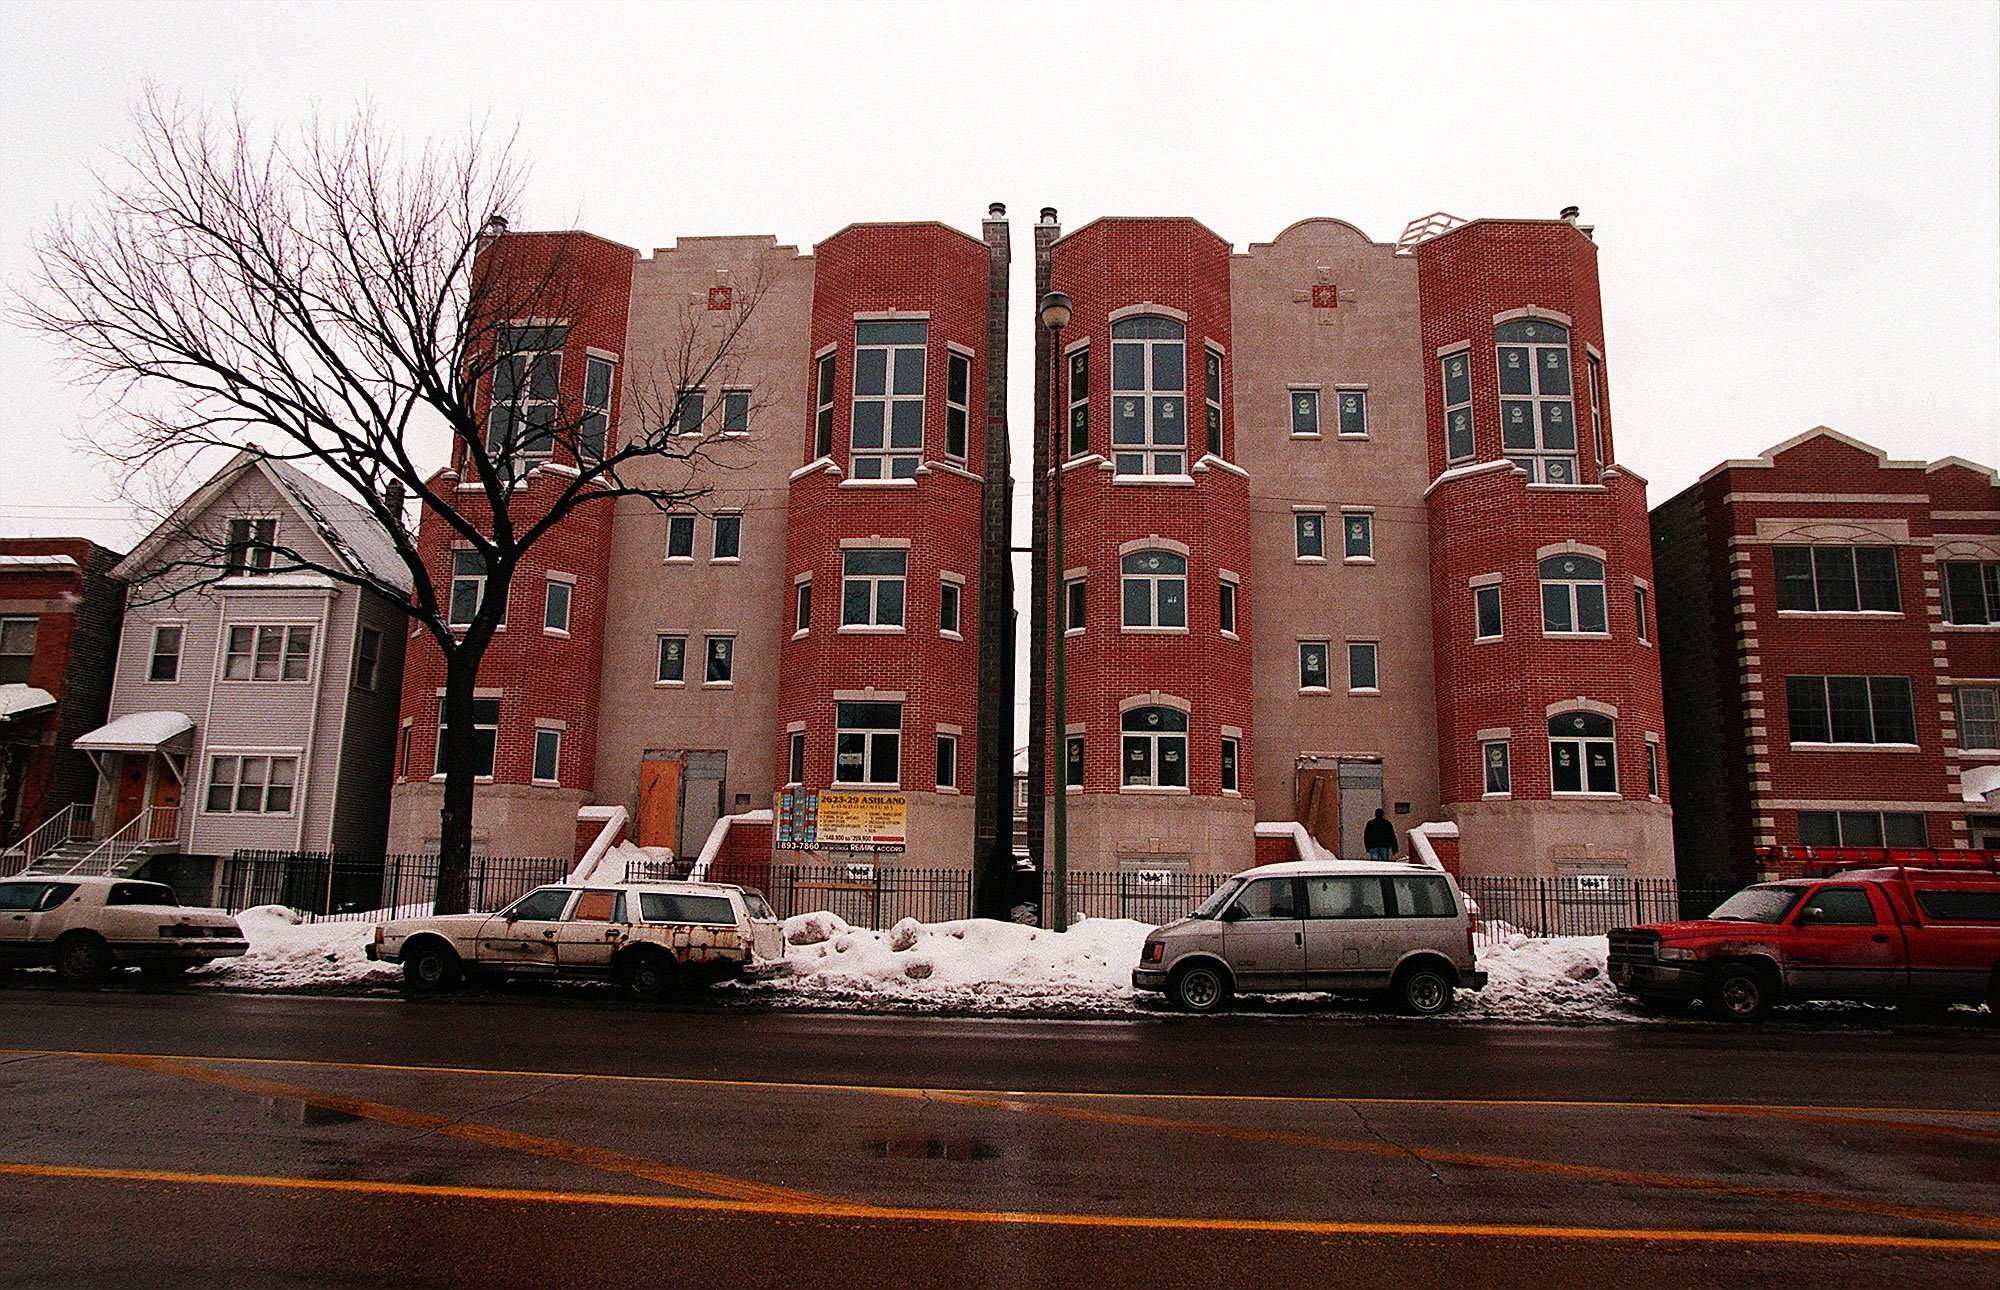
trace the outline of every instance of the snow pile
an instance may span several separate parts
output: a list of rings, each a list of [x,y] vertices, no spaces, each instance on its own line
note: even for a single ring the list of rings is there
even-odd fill
[[[295,911],[277,905],[248,908],[235,916],[251,948],[240,958],[220,960],[191,974],[191,979],[237,988],[263,990],[329,986],[392,984],[400,978],[395,966],[370,962],[363,949],[374,938],[374,920],[305,923]]]
[[[1494,924],[1493,935],[1478,948],[1478,966],[1488,973],[1488,984],[1481,992],[1460,991],[1455,1015],[1478,1019],[1557,1021],[1588,1020],[1629,1020],[1645,1015],[1631,1003],[1620,998],[1606,970],[1608,939],[1604,936],[1532,937]]]
[[[1132,920],[1086,919],[1062,933],[996,920],[962,920],[928,925],[907,918],[885,932],[856,929],[830,913],[820,912],[785,920],[789,976],[770,983],[773,991],[810,1002],[871,1003],[985,1011],[1039,1010],[1054,1007],[1092,1011],[1127,1011],[1134,1005],[1130,974],[1150,925]]]

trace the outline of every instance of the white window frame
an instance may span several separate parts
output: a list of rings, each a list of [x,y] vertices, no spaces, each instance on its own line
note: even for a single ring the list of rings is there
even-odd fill
[[[1551,715],[1549,719],[1550,781],[1552,797],[1614,797],[1620,795],[1616,744],[1617,734],[1616,718],[1586,709],[1569,709]],[[1553,723],[1562,718],[1579,716],[1611,722],[1610,734],[1558,734],[1553,728]],[[1577,772],[1579,789],[1556,788],[1558,746],[1573,746],[1578,758]],[[1609,749],[1612,784],[1610,789],[1592,788],[1589,759],[1593,749]]]
[[[300,754],[296,751],[274,752],[260,750],[210,749],[205,785],[201,800],[202,813],[209,815],[253,815],[263,817],[289,817],[297,810]],[[285,791],[284,807],[274,810],[270,805],[274,790],[281,788]],[[214,800],[216,788],[228,785],[229,801],[219,807]],[[246,789],[257,794],[254,806],[243,804]],[[251,780],[245,774],[254,763],[258,768],[258,778]],[[220,774],[224,762],[230,763],[229,777],[225,779]],[[280,785],[278,771],[282,766],[286,782]]]
[[[573,614],[575,585],[571,578],[552,574],[546,576],[543,630],[545,635],[568,638]],[[559,601],[561,609],[560,624],[550,622]],[[559,596],[557,588],[562,588]]]
[[[1559,551],[1538,562],[1538,576],[1541,595],[1543,636],[1551,637],[1605,637],[1610,635],[1607,562],[1587,553]],[[1596,587],[1599,613],[1605,625],[1598,629],[1581,628],[1583,600],[1582,588]],[[1583,561],[1595,566],[1597,572],[1592,576],[1549,575],[1544,566],[1550,562],[1565,559]],[[1562,592],[1570,623],[1568,628],[1550,627],[1548,592],[1553,588]]]
[[[1238,624],[1240,620],[1240,599],[1241,593],[1240,580],[1232,574],[1222,574],[1218,583],[1218,631],[1222,636],[1232,639],[1240,639]]]
[[[1223,384],[1225,353],[1213,344],[1205,344],[1203,366],[1204,389],[1205,433],[1204,448],[1208,454],[1220,460],[1226,460],[1224,426],[1224,405]]]
[[[964,588],[963,579],[956,574],[940,574],[940,583],[938,629],[940,635],[952,639],[962,639]]]
[[[806,756],[806,733],[802,728],[787,731],[788,745],[787,786],[803,785],[804,780]]]
[[[1226,796],[1240,796],[1241,768],[1241,735],[1224,734],[1219,741],[1219,770],[1221,791]]]
[[[936,747],[937,759],[935,768],[934,783],[937,791],[956,793],[960,791],[958,781],[958,755],[959,733],[940,730],[936,736]],[[950,777],[946,779],[947,759]],[[948,748],[949,758],[945,757]]]
[[[1580,446],[1575,411],[1572,329],[1568,325],[1539,317],[1507,319],[1495,325],[1495,368],[1501,420],[1502,455],[1528,473],[1530,483],[1567,485],[1581,482],[1579,471]],[[1505,392],[1506,353],[1511,350],[1526,350],[1530,386],[1527,392]],[[1527,447],[1506,445],[1510,404],[1525,407],[1533,443]],[[1560,353],[1567,391],[1547,392],[1542,387],[1545,357]],[[1509,329],[1544,327],[1560,332],[1560,340],[1543,340],[1535,337],[1501,340],[1500,333]],[[1549,444],[1549,421],[1567,419],[1571,446],[1566,449]]]
[[[722,410],[721,434],[726,437],[743,437],[749,435],[753,398],[753,390],[740,387],[725,387],[721,390]]]
[[[711,563],[733,564],[739,563],[742,557],[744,515],[741,510],[719,511],[712,518]],[[723,554],[724,534],[730,534],[733,539],[734,554]]]
[[[1504,638],[1504,595],[1500,581],[1494,581],[1473,586],[1474,610],[1474,641],[1479,642],[1500,640]],[[1482,611],[1482,600],[1490,593],[1493,603],[1497,630],[1489,634],[1485,632]]]
[[[696,514],[691,511],[672,511],[665,516],[666,530],[663,559],[665,563],[692,564],[696,525]],[[686,551],[682,554],[675,554],[677,530],[686,533]]]
[[[736,634],[732,632],[703,634],[703,675],[702,684],[704,688],[728,688],[734,685],[734,646],[736,642]],[[717,659],[721,660],[724,676],[712,677],[713,665]],[[717,651],[718,644],[722,650]]]
[[[793,609],[794,630],[792,635],[795,639],[809,634],[811,622],[812,598],[812,575],[808,573],[796,578],[794,584]]]
[[[1313,440],[1323,438],[1319,390],[1317,385],[1309,386],[1292,385],[1288,389],[1288,412],[1291,438]]]
[[[1148,548],[1124,552],[1120,558],[1120,629],[1127,632],[1182,633],[1188,632],[1188,605],[1189,559],[1184,553],[1163,548]],[[1137,623],[1130,621],[1129,612],[1131,602],[1128,589],[1141,584],[1146,588],[1147,620]],[[1134,571],[1126,567],[1128,561],[1141,561],[1149,557],[1179,562],[1179,569]],[[1169,589],[1178,587],[1180,623],[1166,623],[1162,621],[1172,601]]]
[[[484,772],[474,771],[477,782],[491,782],[495,776],[497,768],[502,699],[496,695],[475,695],[472,729],[476,737],[482,732],[491,732],[487,768]],[[433,779],[443,779],[445,774],[444,745],[448,730],[444,714],[444,696],[440,693],[437,697],[438,707],[437,740]],[[492,704],[492,719],[480,720],[479,707],[485,704]]]
[[[1990,685],[1962,685],[1954,687],[1954,703],[1957,714],[1958,746],[1961,750],[1980,751],[2000,750],[2000,686]],[[1983,734],[1974,733],[1983,729]]]
[[[841,618],[840,631],[846,633],[899,633],[905,630],[908,617],[908,583],[909,549],[904,547],[870,547],[843,547]],[[857,557],[889,556],[898,556],[903,564],[899,572],[852,571]],[[848,611],[851,587],[866,585],[866,617],[849,622]],[[883,601],[884,589],[891,585],[898,588],[894,621],[886,617]]]
[[[224,571],[227,576],[252,576],[269,573],[274,566],[278,519],[270,514],[229,517],[225,531]]]
[[[1064,579],[1063,628],[1065,635],[1082,634],[1087,628],[1088,612],[1087,575],[1071,575]]]
[[[689,634],[683,632],[656,632],[655,667],[655,684],[662,686],[684,686],[686,682]],[[668,642],[678,642],[679,677],[670,677],[666,675],[669,652]]]
[[[1307,508],[1295,508],[1293,512],[1294,528],[1295,562],[1321,564],[1326,562],[1326,544],[1324,531],[1326,526],[1327,511],[1323,509]],[[1308,542],[1317,542],[1318,549],[1316,553],[1308,551]],[[1308,524],[1312,527],[1309,533]]]
[[[1481,772],[1482,796],[1492,798],[1511,797],[1511,756],[1510,739],[1483,739],[1479,743]],[[1498,788],[1494,788],[1495,770],[1502,785]],[[1497,749],[1498,755],[1497,762],[1494,755]]]
[[[1087,343],[1076,346],[1069,351],[1065,365],[1068,417],[1064,437],[1064,461],[1085,455],[1089,452],[1089,347]]]
[[[1119,790],[1185,793],[1190,791],[1189,757],[1191,724],[1188,711],[1168,704],[1151,703],[1131,705],[1120,712]],[[1164,720],[1157,730],[1130,729],[1130,723],[1145,721],[1145,713],[1169,714],[1180,723],[1178,730],[1171,728],[1172,720]],[[1129,769],[1134,763],[1131,753],[1135,745],[1145,748],[1146,778],[1142,781],[1134,780]],[[1163,783],[1167,768],[1178,763],[1180,784]]]
[[[448,627],[459,630],[468,627],[477,614],[492,586],[492,577],[485,556],[475,548],[457,547],[450,552],[452,564],[446,611]],[[461,618],[459,588],[463,585],[473,588],[467,612]],[[507,607],[503,588],[499,617],[501,626],[505,623]],[[461,565],[467,561],[477,561],[477,570],[462,569]]]
[[[857,784],[879,787],[897,787],[901,784],[900,771],[903,758],[900,746],[902,722],[906,706],[901,700],[835,700],[836,751],[834,780],[836,785]],[[869,705],[892,706],[897,710],[897,726],[852,724],[859,715],[853,709]],[[897,774],[887,778],[877,778],[879,757],[885,747],[893,749]],[[858,764],[858,774],[850,777],[844,773],[848,764]],[[860,757],[858,763],[847,763],[845,759],[856,754]]]
[[[229,621],[222,626],[223,664],[220,680],[226,683],[281,684],[307,683],[313,680],[316,644],[316,624],[304,623]],[[272,661],[275,671],[269,675],[260,674],[267,657]],[[248,649],[238,649],[239,633],[248,643]],[[243,674],[237,675],[237,659],[243,659]],[[266,641],[275,641],[274,649],[266,651]],[[296,648],[293,641],[303,639],[304,645]]]
[[[1373,521],[1374,515],[1372,508],[1348,508],[1341,511],[1342,527],[1342,558],[1345,563],[1374,563]],[[1361,551],[1354,550],[1357,521],[1360,525]]]
[[[1438,372],[1445,427],[1444,449],[1447,465],[1457,465],[1474,460],[1477,454],[1472,371],[1470,346],[1466,345],[1438,355]],[[1464,399],[1456,401],[1451,398],[1452,367],[1454,363],[1461,365],[1464,378]],[[1464,436],[1464,452],[1455,452],[1453,446],[1453,426],[1455,420],[1462,421]]]
[[[534,742],[531,749],[530,779],[532,784],[558,786],[561,782],[561,753],[563,741],[563,729],[556,727],[537,726],[534,733]],[[553,743],[551,759],[556,772],[551,776],[544,776],[540,773],[544,743]]]
[[[576,448],[580,466],[588,466],[602,460],[609,445],[610,410],[616,382],[616,357],[588,351],[585,356],[585,373]],[[596,397],[592,387],[600,383],[601,376],[602,399]]]
[[[1322,694],[1331,692],[1330,666],[1330,638],[1300,638],[1297,643],[1297,667],[1295,673],[1298,691],[1305,694]],[[1322,679],[1317,685],[1309,681],[1312,671],[1307,664],[1316,650],[1319,664],[1318,672]]]
[[[157,622],[153,625],[145,679],[147,683],[170,684],[178,683],[186,642],[186,623],[182,621]],[[174,646],[170,656],[161,650],[161,636],[163,632],[174,632]],[[171,676],[163,677],[156,675],[160,660],[169,657],[173,660]]]
[[[1336,387],[1335,393],[1336,407],[1336,438],[1348,440],[1365,440],[1371,436],[1368,418],[1368,387],[1360,385],[1344,385]],[[1359,419],[1359,429],[1349,429],[1349,412],[1352,407]]]
[[[385,634],[376,627],[363,625],[358,629],[356,641],[354,687],[370,694],[376,691],[380,678],[381,652]],[[374,643],[372,652],[368,644],[371,638]]]
[[[558,411],[563,353],[567,343],[566,326],[527,322],[508,323],[496,331],[493,367],[489,377],[489,407],[486,431],[486,451],[495,462],[529,466],[551,459],[560,420]],[[518,362],[520,367],[511,395],[503,396],[500,389],[501,370]],[[547,428],[530,435],[529,426],[535,413],[546,413]],[[546,395],[536,391],[544,364],[551,368]]]
[[[814,381],[815,407],[813,424],[812,461],[828,458],[832,455],[836,402],[837,351],[830,349],[814,358]]]
[[[1346,644],[1348,659],[1348,693],[1353,694],[1380,694],[1382,689],[1380,671],[1380,642],[1376,640],[1348,640]],[[1369,670],[1373,672],[1372,684],[1365,685],[1357,684],[1356,660],[1363,657],[1367,659]]]
[[[1655,736],[1648,736],[1644,741],[1646,760],[1646,781],[1649,800],[1659,801],[1662,797],[1662,783],[1660,741]]]
[[[924,417],[928,380],[929,323],[927,318],[897,319],[857,319],[855,323],[855,369],[851,401],[849,479],[870,482],[914,478],[923,458],[925,438]],[[883,353],[884,387],[881,393],[861,393],[863,354],[877,351]],[[880,405],[882,444],[866,447],[858,443],[859,423],[863,405]],[[915,326],[923,328],[924,340],[862,341],[863,329],[886,326]],[[919,354],[919,388],[913,392],[897,392],[896,377],[899,355],[911,352]],[[916,444],[895,445],[896,411],[904,406],[914,406],[918,433]]]
[[[969,459],[972,354],[947,343],[946,350],[945,427],[943,456],[948,461],[962,465]],[[962,371],[964,391],[954,399],[952,385]],[[957,451],[953,450],[954,434],[958,440]]]
[[[1116,476],[1128,478],[1186,478],[1191,448],[1188,413],[1187,330],[1185,322],[1162,314],[1144,313],[1117,319],[1111,325],[1111,441],[1109,446]],[[1142,384],[1129,388],[1119,385],[1119,350],[1133,345],[1142,352]],[[1157,384],[1161,354],[1177,349],[1180,359],[1180,380],[1178,388]],[[1140,324],[1151,324],[1176,334],[1155,336],[1128,334]],[[1137,437],[1120,438],[1119,427],[1123,421],[1136,421]]]

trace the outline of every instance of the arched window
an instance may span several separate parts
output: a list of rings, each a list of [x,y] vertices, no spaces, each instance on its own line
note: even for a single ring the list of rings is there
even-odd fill
[[[1618,793],[1615,743],[1615,723],[1612,718],[1590,711],[1567,711],[1549,719],[1552,792],[1556,794]]]
[[[1559,554],[1542,560],[1539,565],[1545,634],[1607,634],[1608,630],[1604,563],[1591,557],[1574,554]]]
[[[1500,395],[1503,453],[1516,465],[1527,471],[1532,482],[1567,484],[1578,482],[1576,434],[1568,328],[1541,319],[1517,319],[1497,325],[1495,332]]]
[[[1186,628],[1186,558],[1174,552],[1158,550],[1130,552],[1122,558],[1122,625],[1129,628]]]
[[[1184,324],[1165,317],[1143,316],[1124,319],[1112,324],[1112,440],[1115,470],[1118,475],[1180,475],[1186,473],[1187,426]]]
[[[1122,785],[1187,788],[1187,713],[1160,705],[1129,709],[1121,718],[1122,748]]]

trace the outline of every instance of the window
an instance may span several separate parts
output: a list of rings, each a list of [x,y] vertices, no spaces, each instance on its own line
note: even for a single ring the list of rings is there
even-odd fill
[[[715,515],[711,558],[715,560],[735,560],[740,558],[742,518],[741,513],[724,513]]]
[[[813,455],[815,459],[829,457],[832,451],[835,401],[835,354],[830,352],[817,359],[815,386],[816,398],[814,426]]]
[[[694,537],[695,516],[687,513],[675,513],[667,516],[666,560],[691,560]]]
[[[1113,323],[1112,394],[1113,419],[1112,436],[1115,473],[1126,476],[1171,476],[1186,473],[1185,327],[1178,321],[1162,317],[1134,317]]]
[[[1291,419],[1291,432],[1294,437],[1319,437],[1319,396],[1317,390],[1303,389],[1293,389],[1290,393]]]
[[[843,552],[842,626],[902,627],[904,623],[905,582],[908,552],[900,549],[856,549]]]
[[[1209,349],[1205,351],[1205,385],[1206,451],[1219,459],[1223,456],[1223,421],[1222,356],[1217,350]]]
[[[724,389],[722,399],[722,434],[741,436],[748,434],[751,397],[751,391]]]
[[[1545,634],[1607,634],[1608,630],[1604,566],[1601,561],[1581,555],[1566,554],[1548,557],[1539,563]]]
[[[1634,598],[1636,633],[1639,643],[1647,643],[1650,639],[1648,604],[1648,593],[1646,587],[1634,585]]]
[[[161,624],[154,628],[148,672],[148,681],[171,682],[177,681],[185,627],[178,624]],[[6,624],[0,624],[0,652],[6,649]],[[4,653],[0,655],[0,679],[7,679]],[[371,672],[370,684],[360,686],[365,689],[373,689]],[[21,680],[26,681],[26,671],[22,669]],[[379,650],[379,633],[376,633],[376,642]],[[32,627],[33,620],[13,620],[29,622]],[[361,682],[357,673],[357,686]],[[367,633],[375,629],[363,629]]]
[[[1447,461],[1455,463],[1471,459],[1475,451],[1469,352],[1462,351],[1444,356],[1440,359],[1441,383],[1445,416]]]
[[[1298,920],[1300,916],[1293,880],[1289,878],[1258,879],[1245,885],[1232,906],[1231,917],[1238,920]]]
[[[1325,690],[1329,689],[1328,668],[1329,644],[1325,641],[1300,641],[1299,646],[1299,686],[1301,690]]]
[[[1855,887],[1827,887],[1816,890],[1800,909],[1798,921],[1830,925],[1872,926],[1877,922],[1868,894],[1864,888]]]
[[[836,782],[892,785],[899,782],[900,730],[902,707],[901,702],[836,702]]]
[[[1066,789],[1080,789],[1084,786],[1085,736],[1078,734],[1067,735],[1065,741],[1065,750],[1064,781]]]
[[[658,661],[656,680],[663,683],[683,683],[685,675],[686,636],[676,634],[663,634],[658,637],[657,657]]]
[[[1659,745],[1655,740],[1649,739],[1645,743],[1647,790],[1649,797],[1656,799],[1661,796]]]
[[[233,518],[228,521],[224,564],[226,574],[245,575],[270,571],[273,565],[277,520],[269,518]]]
[[[811,579],[807,578],[795,583],[795,634],[808,632],[810,628],[811,608]]]
[[[1480,745],[1484,782],[1484,793],[1488,795],[1508,795],[1511,791],[1510,766],[1510,743],[1505,740],[1484,741]]]
[[[1378,642],[1348,642],[1349,690],[1379,691],[1378,656]]]
[[[1522,319],[1501,324],[1495,328],[1500,389],[1503,452],[1515,465],[1527,471],[1531,482],[1565,484],[1578,482],[1568,328],[1544,320]]]
[[[1387,880],[1394,900],[1394,917],[1438,918],[1455,917],[1458,911],[1448,883],[1443,877],[1392,876]]]
[[[579,892],[576,903],[569,915],[570,921],[613,922],[626,922],[625,894],[621,892],[584,890]]]
[[[851,440],[851,476],[855,479],[914,478],[922,453],[926,350],[928,325],[924,320],[857,322]]]
[[[1316,877],[1304,879],[1307,898],[1307,917],[1318,919],[1374,919],[1388,917],[1388,911],[1382,878],[1376,877]]]
[[[308,626],[268,626],[232,626],[227,630],[224,673],[224,680],[299,681],[309,679],[312,654],[313,627]]]
[[[969,435],[970,381],[971,359],[966,355],[948,350],[945,425],[945,455],[947,459],[962,463],[967,458]]]
[[[1225,736],[1220,740],[1221,748],[1221,788],[1226,793],[1234,793],[1239,791],[1238,763],[1240,742],[1237,738]]]
[[[356,688],[366,692],[373,692],[377,687],[380,665],[382,634],[379,629],[365,626],[360,629],[357,640],[354,684]]]
[[[1089,451],[1088,401],[1089,391],[1089,369],[1087,349],[1078,349],[1069,356],[1069,422],[1068,455],[1072,457],[1083,455]]]
[[[936,741],[936,786],[940,789],[955,789],[957,785],[957,736],[948,734],[938,734]]]
[[[1895,549],[1887,546],[1814,545],[1773,547],[1773,556],[1778,609],[1826,612],[1901,611]]]
[[[1122,625],[1127,628],[1161,628],[1182,629],[1186,628],[1186,558],[1174,552],[1148,550],[1129,553],[1121,558],[1122,582]]]
[[[1608,427],[1604,398],[1604,364],[1602,358],[1594,354],[1586,353],[1594,460],[1601,466],[1609,460]]]
[[[453,552],[453,565],[448,607],[448,625],[455,627],[468,626],[477,614],[486,594],[489,578],[485,557],[477,550],[458,550]],[[498,618],[504,622],[506,610],[506,589],[503,584],[498,590]]]
[[[1343,390],[1337,393],[1339,409],[1339,435],[1343,437],[1366,437],[1368,433],[1366,409],[1366,390]]]
[[[960,632],[962,585],[955,582],[945,581],[940,583],[939,618],[939,632],[956,635]]]
[[[1956,692],[1958,719],[1958,740],[1960,749],[2000,749],[2000,688],[1986,687],[1959,687]]]
[[[1501,587],[1497,584],[1474,587],[1476,629],[1476,639],[1494,639],[1503,635],[1503,624],[1501,604]]]
[[[698,435],[704,432],[706,419],[705,392],[698,389],[682,393],[678,400],[674,430],[676,435]]]
[[[476,776],[490,778],[494,774],[500,706],[498,698],[475,698],[472,702],[472,765]],[[438,741],[435,774],[444,775],[447,767],[449,735],[443,700],[440,696],[439,704]]]
[[[1238,584],[1225,578],[1219,585],[1218,614],[1218,630],[1224,634],[1235,635],[1237,631],[1237,608]]]
[[[1553,793],[1618,793],[1615,745],[1615,724],[1612,718],[1590,712],[1575,711],[1557,714],[1548,721]]]
[[[1372,514],[1364,512],[1343,513],[1344,547],[1344,557],[1351,559],[1361,558],[1372,559]]]
[[[550,580],[545,585],[544,631],[548,632],[568,634],[570,626],[570,617],[573,588],[572,583]]]
[[[710,636],[705,638],[705,659],[704,684],[726,684],[733,680],[733,636]]]
[[[1942,564],[1946,621],[1961,625],[1983,625],[2000,623],[2000,561],[1947,561]]]
[[[642,917],[645,922],[701,924],[734,927],[737,915],[731,901],[726,897],[668,893],[641,892],[640,899]]]
[[[1878,744],[1916,744],[1911,681],[1903,676],[1787,676],[1786,685],[1790,738],[1793,743]]]
[[[1812,847],[1879,847],[1886,846],[1924,848],[1929,846],[1926,819],[1921,813],[1861,811],[1799,811],[1797,818],[1800,845]]]
[[[788,784],[803,784],[805,775],[806,738],[804,731],[791,731],[788,737]]]
[[[515,326],[499,328],[491,386],[487,449],[496,462],[516,458],[535,460],[549,458],[553,449],[562,352],[566,337],[565,328],[546,326]]]
[[[411,720],[406,718],[400,732],[400,747],[398,753],[398,777],[405,781],[409,780],[412,761],[413,741],[413,726]]]
[[[1325,512],[1316,511],[1295,511],[1295,556],[1301,560],[1316,560],[1324,558],[1324,533]]]
[[[535,733],[533,752],[532,780],[539,783],[558,783],[562,731],[558,729],[538,729]]]
[[[12,617],[0,619],[0,683],[13,683],[26,684],[29,679],[38,636],[39,617]],[[178,655],[178,638],[174,649]]]
[[[1126,786],[1187,788],[1187,713],[1160,705],[1129,709],[1121,718],[1123,761],[1122,783]]]
[[[581,419],[579,423],[577,441],[579,464],[588,465],[602,460],[607,443],[614,365],[609,359],[590,355],[586,360]]]
[[[1080,632],[1085,630],[1087,598],[1086,590],[1087,584],[1083,578],[1077,578],[1065,582],[1065,605],[1064,628],[1065,632]]]
[[[205,807],[210,813],[241,813],[290,814],[293,805],[298,760],[294,757],[219,755],[211,759],[210,775]]]

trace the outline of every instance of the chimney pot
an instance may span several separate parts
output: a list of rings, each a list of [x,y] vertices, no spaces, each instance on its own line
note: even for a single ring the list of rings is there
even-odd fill
[[[994,202],[989,205],[988,218],[995,220],[1003,219],[1006,215],[1006,206],[1000,202]]]
[[[1053,224],[1057,222],[1057,209],[1052,206],[1040,208],[1040,222],[1044,224]]]
[[[1560,213],[1560,217],[1563,221],[1572,225],[1577,224],[1580,214],[1580,207],[1573,205],[1563,207]]]

